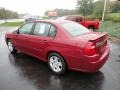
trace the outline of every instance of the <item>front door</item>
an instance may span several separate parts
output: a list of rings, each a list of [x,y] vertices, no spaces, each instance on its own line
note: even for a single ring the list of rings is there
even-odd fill
[[[18,34],[16,36],[15,40],[14,38],[15,47],[19,50],[23,52],[29,53],[28,52],[30,51],[29,42],[30,44],[29,40],[31,39],[31,34],[32,28],[34,23],[28,23],[24,25],[20,28],[19,27]]]

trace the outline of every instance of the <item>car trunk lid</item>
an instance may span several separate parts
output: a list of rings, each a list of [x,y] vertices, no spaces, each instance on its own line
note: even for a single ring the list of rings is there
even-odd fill
[[[77,37],[76,36],[77,41],[81,39],[82,40],[86,41],[86,44],[93,43],[91,45],[93,46],[94,44],[96,51],[97,54],[102,54],[105,50],[105,48],[107,44],[108,36],[106,32],[91,32]],[[85,47],[84,46],[84,48],[85,48]]]

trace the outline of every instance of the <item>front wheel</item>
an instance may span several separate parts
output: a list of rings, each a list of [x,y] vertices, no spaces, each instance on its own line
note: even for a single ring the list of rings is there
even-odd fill
[[[61,74],[65,73],[66,69],[66,64],[64,60],[59,54],[55,53],[51,53],[50,55],[49,53],[48,60],[48,65],[51,70],[56,74],[61,75]]]
[[[13,54],[14,54],[18,51],[14,48],[12,41],[10,40],[8,40],[7,43],[9,51]]]

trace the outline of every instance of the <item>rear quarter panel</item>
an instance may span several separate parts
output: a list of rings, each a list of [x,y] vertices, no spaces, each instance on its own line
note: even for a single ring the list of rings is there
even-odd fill
[[[61,40],[62,39],[57,39],[55,40],[54,41],[50,43],[50,45],[49,49],[47,53],[49,52],[53,52],[51,51],[59,53],[65,60],[69,67],[70,68],[75,66],[75,62],[77,62],[74,60],[79,60],[74,58],[80,58],[81,48],[78,46],[76,46],[76,42],[75,41],[65,40],[67,39]]]

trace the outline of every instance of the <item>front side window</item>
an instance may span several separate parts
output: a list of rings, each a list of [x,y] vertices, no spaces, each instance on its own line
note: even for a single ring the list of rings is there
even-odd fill
[[[77,36],[88,33],[91,31],[89,30],[83,26],[77,23],[73,22],[68,22],[66,23],[61,23],[62,27],[72,36]]]
[[[34,23],[28,23],[26,24],[19,29],[19,34],[30,34],[31,32],[32,27]]]
[[[51,24],[43,23],[37,23],[34,29],[33,35],[34,33],[34,35],[43,36],[47,36],[49,31],[50,25]]]

